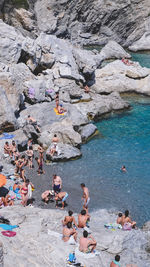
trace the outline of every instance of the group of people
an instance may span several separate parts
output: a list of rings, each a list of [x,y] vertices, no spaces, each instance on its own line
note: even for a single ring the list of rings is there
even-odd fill
[[[82,197],[83,205],[81,211],[78,215],[78,223],[73,215],[73,211],[69,210],[67,215],[62,221],[63,230],[62,233],[62,239],[64,242],[68,242],[68,244],[73,244],[77,242],[78,238],[78,228],[83,228],[83,234],[79,241],[79,248],[80,252],[87,253],[95,253],[97,243],[94,237],[90,233],[89,226],[89,222],[91,217],[88,211],[88,205],[90,201],[89,191],[85,184],[81,182],[81,188],[83,192]],[[4,149],[4,155],[10,157],[15,165],[15,176],[21,178],[24,184],[20,184],[17,180],[12,188],[15,193],[20,193],[21,197],[21,202],[23,206],[27,206],[28,201],[32,199],[32,192],[34,189],[34,185],[26,178],[25,173],[25,169],[26,165],[29,169],[33,169],[33,160],[34,156],[33,141],[30,137],[27,144],[27,149],[24,155],[18,152],[17,146],[14,140],[9,145],[9,142],[5,142]],[[41,197],[45,204],[52,200],[56,202],[56,208],[61,206],[61,210],[65,208],[66,201],[68,197],[68,193],[62,190],[62,178],[54,173],[52,181],[52,190],[47,190],[42,193]],[[124,214],[120,213],[118,214],[117,223],[124,227],[128,225],[128,227],[135,228],[136,226],[136,222],[132,221],[129,216],[129,212],[127,209]],[[38,156],[35,157],[38,167],[37,173],[40,175],[45,173],[43,166],[44,166],[44,149],[42,145],[38,145]],[[49,152],[51,156],[58,152],[58,144],[59,140],[56,134],[54,134],[51,147]],[[0,206],[2,205],[6,206],[15,204],[14,203],[10,196],[6,194],[6,197],[0,197]],[[120,256],[116,255],[115,259],[111,262],[110,267],[115,267],[120,266]],[[37,124],[35,120],[29,114],[27,121],[36,127],[36,130],[40,132],[40,129]],[[59,112],[65,112],[60,108],[59,101],[59,94],[56,94],[56,106]],[[121,171],[126,172],[125,166],[122,166]],[[61,205],[59,204],[61,201]]]

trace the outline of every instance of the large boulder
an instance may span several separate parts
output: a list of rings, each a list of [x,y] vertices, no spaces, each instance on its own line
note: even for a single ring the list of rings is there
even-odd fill
[[[56,162],[61,161],[65,161],[73,159],[77,159],[78,158],[82,156],[80,155],[82,155],[80,150],[79,149],[68,144],[66,144],[58,143],[58,151],[57,155],[55,152],[53,156],[51,156],[49,152],[50,152],[50,147],[47,149],[46,154],[46,159],[52,161]]]
[[[0,132],[5,131],[12,131],[17,128],[17,122],[16,118],[14,114],[14,111],[9,101],[5,91],[3,87],[0,87],[0,107],[1,105],[0,112]]]
[[[0,52],[1,50],[0,57],[0,61],[6,63],[17,63],[20,57],[21,53],[22,45],[23,40],[24,42],[24,37],[13,27],[6,24],[1,20],[0,21]]]
[[[81,137],[83,142],[89,141],[88,140],[89,138],[93,136],[96,132],[97,131],[98,131],[96,126],[94,124],[90,123],[91,124],[88,124],[84,126],[81,127],[80,130]]]
[[[102,115],[106,114],[114,110],[120,110],[125,109],[129,107],[129,104],[123,100],[117,92],[114,92],[107,96],[101,95],[97,95],[93,96],[93,100],[89,102],[85,103],[83,102],[75,104],[74,105],[77,109],[82,111],[83,116],[85,116],[89,119],[87,120],[95,120],[99,119]]]
[[[13,112],[15,112],[19,111],[21,103],[22,105],[23,103],[23,94],[24,90],[26,90],[25,82],[26,82],[31,79],[33,79],[34,75],[30,72],[27,66],[23,63],[18,63],[20,64],[11,64],[11,66],[9,68],[7,65],[3,65],[3,69],[1,63],[0,74],[0,86],[4,88],[5,90],[5,92],[9,102],[10,102]]]
[[[118,60],[108,64],[104,67],[101,69],[97,69],[95,72],[95,83],[92,87],[93,90],[98,93],[102,93],[121,92],[134,92],[143,93],[149,95],[150,93],[150,88],[148,82],[150,74],[150,70],[147,68],[142,68],[139,64],[134,62],[129,65],[125,65],[122,61]],[[144,83],[144,88],[143,86]]]
[[[109,59],[118,58],[116,59],[125,58],[123,57],[127,58],[131,58],[130,54],[125,51],[117,42],[113,41],[109,41],[102,49],[100,53],[100,55],[105,61],[105,59]]]
[[[69,144],[73,146],[79,146],[81,143],[81,137],[79,133],[74,130],[72,124],[70,120],[66,119],[64,119],[64,120],[58,123],[54,123],[51,125],[47,125],[41,128],[41,134],[38,140],[39,143],[41,143],[46,146],[50,146],[54,134],[57,134],[58,138],[60,143]]]
[[[133,43],[130,47],[129,45],[129,50],[134,51],[134,52],[146,50],[150,50],[150,30],[149,32],[145,32],[141,38]]]

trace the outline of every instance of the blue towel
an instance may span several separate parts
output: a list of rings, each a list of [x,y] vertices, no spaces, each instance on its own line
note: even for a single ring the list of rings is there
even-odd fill
[[[2,137],[0,137],[0,140],[7,139],[11,139],[15,137],[15,135],[6,133],[5,134],[4,132]]]
[[[20,226],[16,225],[10,225],[4,224],[0,224],[0,227],[7,231],[7,230],[11,231],[15,228],[18,228]]]

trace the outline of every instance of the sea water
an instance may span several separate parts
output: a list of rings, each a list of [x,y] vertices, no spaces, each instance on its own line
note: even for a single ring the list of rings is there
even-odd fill
[[[83,182],[89,187],[91,200],[89,206],[89,212],[102,208],[125,212],[124,211],[125,209],[129,209],[133,219],[136,220],[139,226],[150,219],[150,134],[150,97],[134,96],[129,95],[126,99],[130,102],[132,109],[119,113],[121,114],[112,113],[107,119],[99,121],[96,125],[99,131],[99,134],[89,142],[81,147],[82,155],[84,155],[80,159],[63,163],[54,164],[46,167],[46,171],[49,177],[45,180],[45,176],[41,176],[40,179],[43,186],[36,190],[39,206],[41,202],[40,195],[43,189],[47,190],[50,186],[53,173],[56,173],[62,177],[63,181],[63,190],[69,192],[68,203],[68,208],[73,210],[76,212],[80,212],[82,205],[81,199],[82,191],[79,184]],[[141,54],[132,53],[132,59],[138,61],[143,66],[150,67],[150,54],[140,53]],[[127,172],[123,174],[120,170],[122,165],[126,166]],[[37,178],[33,183],[36,183]]]
[[[81,194],[80,183],[84,182],[90,190],[91,202],[89,206],[91,211],[95,209],[104,208],[123,212],[128,208],[132,216],[141,226],[145,221],[150,220],[150,134],[150,98],[140,97],[131,97],[130,95],[129,101],[132,106],[132,109],[119,114],[112,113],[109,118],[96,123],[100,134],[86,144],[82,146],[82,153],[83,155],[81,159],[64,163],[60,163],[53,166],[53,169],[62,176],[64,188],[68,191],[70,200],[68,199],[70,207],[76,211],[79,212],[81,208]],[[122,165],[126,166],[127,172],[125,173],[121,172],[120,169]]]

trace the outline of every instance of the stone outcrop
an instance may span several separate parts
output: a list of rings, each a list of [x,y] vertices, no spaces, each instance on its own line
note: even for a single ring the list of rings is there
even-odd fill
[[[150,31],[145,33],[144,33],[142,37],[131,45],[130,47],[129,45],[129,50],[136,52],[141,50],[142,51],[146,50],[150,50]]]
[[[117,60],[107,65],[101,69],[97,69],[95,72],[95,83],[92,87],[94,91],[98,93],[125,92],[133,92],[142,93],[148,95],[150,94],[150,89],[148,81],[149,81],[150,77],[150,70],[146,68],[142,68],[139,64],[134,62],[130,65],[126,65],[121,61]]]
[[[50,150],[51,146],[47,149],[46,154],[46,158],[47,160],[56,162],[61,161],[65,161],[69,160],[76,159],[80,158],[82,154],[80,150],[78,148],[74,147],[73,146],[68,144],[58,143],[57,147],[58,151],[57,153],[54,153],[53,157],[50,153]]]
[[[127,58],[131,58],[130,54],[125,51],[117,42],[113,41],[109,41],[102,49],[100,53],[100,57],[101,56],[103,60],[116,58],[118,59],[125,58],[123,57]]]
[[[4,257],[4,266],[12,267],[21,265],[26,266],[44,266],[59,266],[66,267],[66,259],[70,252],[75,250],[77,259],[78,261],[87,266],[108,266],[118,252],[121,257],[120,263],[124,266],[128,264],[133,264],[142,267],[149,267],[150,263],[149,257],[145,249],[147,244],[147,235],[140,230],[125,231],[119,230],[112,231],[104,228],[104,224],[107,222],[116,220],[116,215],[109,213],[105,210],[100,210],[91,214],[90,229],[97,242],[97,250],[100,254],[98,256],[88,257],[88,258],[83,254],[78,252],[77,247],[79,245],[70,245],[61,241],[62,227],[61,222],[63,217],[68,213],[56,210],[33,208],[28,207],[20,209],[20,206],[3,208],[1,211],[4,217],[8,218],[13,225],[17,224],[20,228],[15,229],[16,235],[13,239],[13,243],[11,238],[7,238],[1,235],[1,240],[6,257]],[[82,235],[82,230],[78,228],[78,243],[80,238]],[[25,251],[28,257],[24,257]],[[75,213],[75,219],[77,216]]]

